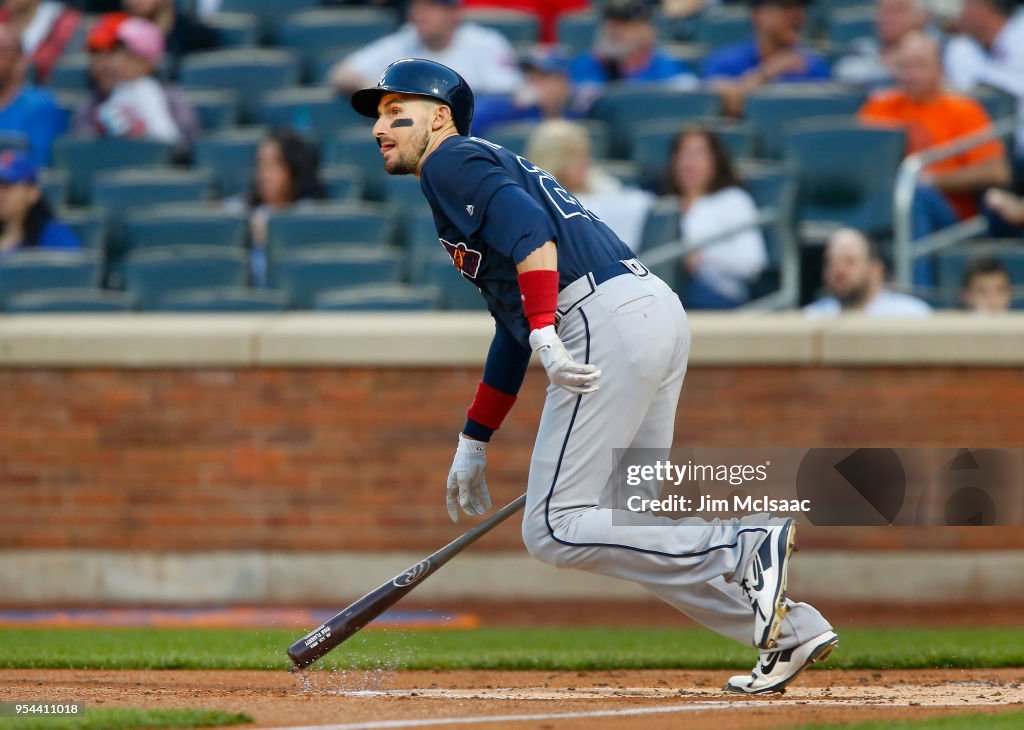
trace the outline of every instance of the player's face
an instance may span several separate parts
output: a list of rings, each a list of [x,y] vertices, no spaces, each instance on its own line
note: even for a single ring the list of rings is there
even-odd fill
[[[969,286],[964,292],[963,297],[965,306],[972,311],[983,312],[1004,312],[1010,309],[1012,292],[1010,282],[1002,272],[994,272],[975,275]]]
[[[372,132],[379,143],[387,174],[395,175],[414,174],[426,149],[430,135],[429,114],[436,105],[426,100],[408,97],[398,94],[390,94],[383,97],[378,108],[379,115]]]

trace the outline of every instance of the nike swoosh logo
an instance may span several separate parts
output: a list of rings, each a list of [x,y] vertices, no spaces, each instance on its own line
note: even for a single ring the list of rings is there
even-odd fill
[[[753,568],[754,568],[754,572],[756,584],[753,588],[754,591],[761,591],[764,587],[764,581],[763,572],[760,559],[756,556],[755,556]]]
[[[770,655],[772,656],[768,662],[762,662],[759,668],[762,674],[766,675],[771,673],[775,667],[779,659],[781,652],[776,652]]]

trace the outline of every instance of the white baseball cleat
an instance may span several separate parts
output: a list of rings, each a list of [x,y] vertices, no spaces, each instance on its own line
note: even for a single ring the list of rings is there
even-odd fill
[[[774,648],[783,621],[788,611],[785,596],[788,573],[789,559],[794,549],[796,522],[788,517],[776,525],[768,527],[767,533],[749,562],[740,585],[744,593],[749,600],[754,613],[754,645],[760,649],[769,650]]]
[[[755,694],[781,692],[807,668],[815,662],[825,660],[838,644],[838,635],[831,629],[798,646],[790,649],[761,652],[758,661],[751,674],[732,676],[723,689],[727,691],[745,694]]]

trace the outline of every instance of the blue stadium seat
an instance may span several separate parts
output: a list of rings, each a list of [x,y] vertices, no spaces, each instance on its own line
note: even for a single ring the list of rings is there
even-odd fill
[[[321,203],[301,206],[287,212],[280,213],[272,217],[268,225],[268,255],[271,260],[280,260],[306,247],[340,244],[358,244],[373,249],[385,248],[393,243],[397,226],[393,209],[385,206],[367,204],[333,203]]]
[[[205,135],[198,140],[194,150],[194,161],[196,166],[212,170],[214,177],[214,183],[218,193],[223,197],[229,197],[246,192],[251,188],[257,148],[268,132],[263,128],[237,128]]]
[[[368,200],[379,201],[385,200],[385,176],[383,160],[378,146],[374,140],[368,123],[365,127],[343,129],[324,143],[322,161],[326,164],[349,164],[357,166],[364,172],[364,195]]]
[[[114,313],[131,311],[134,307],[133,297],[124,293],[92,288],[80,289],[69,289],[42,290],[24,293],[12,296],[7,301],[5,311],[9,314],[87,313]]]
[[[409,281],[420,283],[424,264],[442,254],[450,264],[451,260],[440,244],[430,207],[417,209],[406,223],[405,256]]]
[[[556,33],[558,43],[571,57],[591,49],[601,20],[598,14],[591,12],[575,12],[561,15],[558,19]]]
[[[101,258],[92,252],[75,252],[28,250],[15,252],[0,259],[0,304],[4,304],[12,296],[26,292],[55,289],[77,289],[98,287],[101,273]]]
[[[178,203],[199,203],[211,198],[213,175],[208,169],[160,168],[129,168],[98,173],[94,178],[92,202],[95,207],[106,211],[111,220],[120,219],[135,209],[144,207],[148,209],[155,205]]]
[[[322,138],[334,133],[340,128],[358,125],[367,129],[366,139],[372,143],[372,136],[368,133],[373,122],[355,112],[348,100],[339,96],[331,87],[319,87],[296,87],[277,90],[264,95],[257,114],[257,122],[271,126],[290,127],[299,131],[312,131]]]
[[[88,53],[66,53],[58,59],[51,72],[47,85],[51,90],[79,90],[83,91],[89,89],[89,67],[90,61]]]
[[[257,113],[262,95],[267,92],[295,85],[300,79],[298,58],[290,51],[282,49],[231,49],[190,54],[182,60],[180,74],[182,86],[190,88],[236,89],[240,94],[243,121],[253,119]]]
[[[797,175],[785,165],[759,162],[742,165],[738,171],[744,186],[753,198],[759,209],[774,208],[782,226],[787,226],[791,232],[795,224],[795,212],[797,181]],[[782,242],[778,239],[777,226],[767,226],[763,230],[770,266],[777,269],[781,263],[781,248]]]
[[[70,176],[69,196],[72,203],[83,205],[89,203],[94,174],[101,171],[130,167],[166,165],[171,161],[172,148],[168,145],[152,141],[116,138],[90,138],[62,137],[54,143],[53,154],[55,165],[68,171]]]
[[[201,128],[204,132],[210,132],[232,128],[238,123],[240,99],[240,95],[232,90],[190,89],[184,91],[185,97],[195,110],[200,122]]]
[[[264,28],[268,30],[278,27],[287,16],[298,11],[315,8],[321,4],[319,0],[223,0],[221,10],[225,12],[239,12],[252,14],[259,18]]]
[[[539,19],[535,15],[520,11],[497,8],[469,8],[462,13],[465,20],[499,32],[512,44],[529,45],[535,44],[539,41],[540,28]]]
[[[938,285],[949,293],[959,293],[967,264],[979,257],[994,257],[999,259],[1007,266],[1012,284],[1016,287],[1024,286],[1024,251],[1021,251],[1019,242],[995,239],[991,241],[970,241],[966,245],[938,253]]]
[[[792,125],[783,140],[784,158],[799,173],[797,215],[799,223],[836,223],[857,228],[875,236],[885,236],[891,232],[893,188],[895,173],[905,154],[906,138],[904,131],[886,127],[864,126],[849,118],[818,118]]]
[[[246,240],[248,222],[245,216],[228,214],[218,204],[166,204],[130,212],[126,217],[124,225],[126,241],[130,248],[150,248],[187,245],[196,245],[207,247],[241,248]]]
[[[536,121],[518,121],[497,124],[488,131],[486,135],[487,139],[519,155],[525,155],[528,142],[530,137],[540,123]],[[610,141],[608,127],[604,122],[596,120],[577,120],[587,129],[591,147],[591,156],[595,158],[605,158],[609,152]]]
[[[262,31],[260,20],[254,14],[243,12],[217,12],[203,18],[203,23],[214,30],[218,36],[219,46],[223,48],[250,48],[258,45]]]
[[[124,263],[125,290],[136,298],[142,311],[152,311],[158,309],[165,297],[187,290],[204,289],[215,287],[243,287],[248,283],[249,259],[245,250],[222,247],[181,246],[133,252],[128,255]]]
[[[352,201],[358,200],[362,194],[363,186],[361,169],[351,165],[334,165],[325,167],[321,171],[321,177],[326,189],[328,199],[335,202]]]
[[[874,39],[876,35],[876,23],[877,9],[872,5],[838,9],[829,15],[827,22],[828,39],[833,45],[846,46],[859,39]]]
[[[649,211],[641,239],[640,252],[651,249],[681,239],[679,202],[677,198],[667,196],[658,199]],[[679,260],[674,259],[651,267],[651,270],[671,287],[678,290],[680,270]]]
[[[326,51],[339,46],[364,46],[394,31],[399,26],[399,17],[393,10],[384,8],[324,8],[297,12],[287,16],[274,33],[277,44],[292,49],[300,55],[307,70],[312,70],[318,58]],[[319,79],[312,79],[317,84]]]
[[[202,289],[191,289],[167,294],[160,299],[156,310],[164,312],[195,313],[246,313],[279,312],[284,310],[286,303],[284,294],[273,290],[231,286]]]
[[[387,203],[395,205],[399,215],[405,215],[411,210],[417,210],[425,208],[428,204],[422,192],[419,179],[411,175],[387,176],[384,180],[385,199]]]
[[[308,62],[306,73],[308,80],[314,84],[329,84],[332,69],[341,61],[352,53],[362,48],[364,44],[339,44],[328,48],[318,50]]]
[[[58,219],[73,230],[82,245],[83,249],[101,255],[105,252],[108,228],[106,218],[102,211],[91,208],[60,208],[57,213]]]
[[[749,10],[745,7],[728,7],[704,13],[697,21],[694,41],[713,50],[744,41],[752,37],[753,31],[749,15]]]
[[[67,171],[53,168],[46,168],[41,171],[39,182],[44,196],[52,208],[61,208],[67,203],[69,190],[69,176]]]
[[[632,151],[632,160],[644,169],[651,170],[664,169],[669,162],[674,141],[680,132],[687,124],[674,121],[641,123],[634,129],[631,143]],[[754,130],[749,124],[737,123],[718,120],[700,120],[695,123],[712,131],[721,139],[733,159],[753,157],[754,147]]]
[[[385,249],[369,249],[362,247],[326,249],[316,247],[293,253],[282,259],[271,261],[269,272],[275,287],[285,291],[290,308],[305,309],[311,308],[317,296],[324,291],[363,284],[389,284],[398,282],[401,268],[401,260],[398,253]]]
[[[422,262],[416,273],[416,283],[432,285],[441,289],[442,308],[448,310],[486,311],[487,304],[474,284],[456,270],[450,257],[446,253],[440,252]]]
[[[790,125],[818,117],[855,116],[863,104],[864,93],[833,84],[803,83],[797,84],[777,84],[764,87],[748,95],[745,106],[745,118],[756,128],[759,140],[758,156],[770,159],[778,159],[782,153],[782,140]]]
[[[633,128],[640,123],[654,121],[675,121],[681,124],[688,120],[717,116],[721,108],[721,101],[718,95],[708,90],[694,91],[684,91],[656,84],[628,84],[609,87],[595,102],[589,113],[591,117],[605,122],[608,126],[611,140],[610,156],[620,159],[629,159],[631,152],[631,137]]]
[[[358,312],[375,311],[426,311],[440,309],[441,291],[437,286],[413,286],[398,284],[370,284],[323,291],[314,298],[314,309],[322,311]]]

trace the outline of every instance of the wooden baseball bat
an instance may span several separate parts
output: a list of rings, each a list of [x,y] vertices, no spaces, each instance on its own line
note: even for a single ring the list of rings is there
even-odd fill
[[[291,646],[287,653],[297,669],[304,669],[359,631],[410,592],[452,558],[508,518],[523,508],[526,498],[525,494],[520,497],[439,550],[356,601]]]

